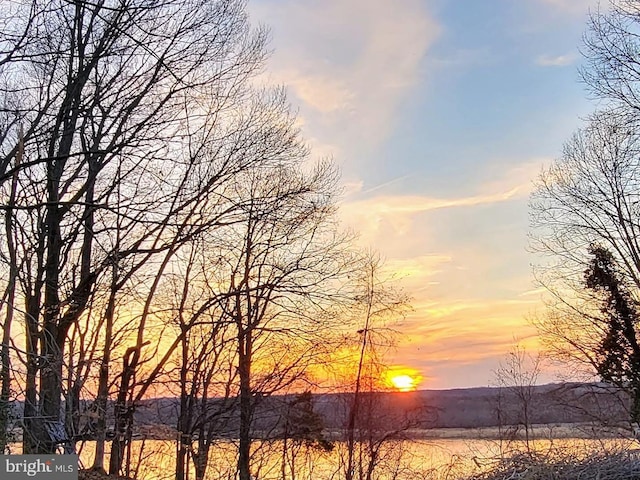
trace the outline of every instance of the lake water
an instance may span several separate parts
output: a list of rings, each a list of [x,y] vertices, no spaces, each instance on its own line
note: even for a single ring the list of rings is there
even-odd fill
[[[386,442],[379,449],[373,478],[379,480],[446,480],[457,479],[486,469],[509,451],[526,450],[526,445],[522,441],[506,444],[496,440],[455,438],[450,439],[411,440]],[[283,456],[282,442],[255,442],[252,454],[252,474],[259,480],[316,480],[341,480],[344,476],[344,467],[346,456],[344,444],[337,443],[333,451],[325,452],[301,447],[292,461],[291,455]],[[176,452],[175,442],[160,440],[134,441],[132,452],[131,476],[141,480],[165,480],[174,478]],[[551,440],[547,439],[531,441],[528,447],[542,453],[568,451],[579,454],[634,446],[631,440],[565,438]],[[211,450],[207,480],[231,480],[235,479],[236,445],[230,441],[221,441]],[[91,466],[94,444],[88,442],[79,446],[81,462],[87,466]],[[364,454],[361,463],[366,468],[368,456]],[[356,454],[356,463],[360,464],[360,457]],[[192,471],[188,478],[195,478]]]

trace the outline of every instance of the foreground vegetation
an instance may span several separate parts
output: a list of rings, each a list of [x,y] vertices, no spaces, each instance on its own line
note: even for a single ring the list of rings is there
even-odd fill
[[[356,470],[356,479],[396,480],[591,480],[635,479],[640,476],[640,455],[632,443],[601,443],[564,443],[559,441],[538,445],[540,450],[527,452],[520,449],[505,450],[487,449],[484,457],[470,442],[467,452],[451,453],[450,457],[436,459],[416,456],[422,447],[401,446],[396,452],[403,451],[403,461],[398,461],[400,456],[389,456],[387,452],[381,457],[378,470],[370,477],[365,470]],[[294,476],[283,477],[279,469],[277,454],[273,466],[253,464],[257,471],[256,480],[279,480],[293,478],[300,480],[338,480],[343,478],[338,465],[331,463],[329,457],[320,455],[314,458],[312,466],[303,461],[307,453],[300,451],[299,464]],[[141,480],[162,480],[173,477],[170,473],[162,469],[151,470],[141,469],[138,473],[129,477]],[[235,477],[232,468],[225,471],[222,465],[211,469],[209,480],[229,480]],[[88,470],[80,472],[80,480],[115,480],[115,477]],[[438,445],[431,443],[431,450],[422,450],[432,454],[447,447],[446,442]],[[340,456],[332,454],[331,458],[336,459]]]
[[[607,480],[633,479],[640,477],[640,453],[636,450],[627,451],[595,453],[582,458],[574,456],[567,452],[557,456],[526,454],[519,454],[506,459],[487,472],[469,477],[469,480]]]

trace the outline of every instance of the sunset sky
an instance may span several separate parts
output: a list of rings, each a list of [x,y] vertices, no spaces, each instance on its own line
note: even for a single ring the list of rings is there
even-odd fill
[[[345,224],[361,232],[361,242],[380,251],[390,267],[404,275],[403,285],[413,297],[414,312],[401,325],[402,339],[392,364],[413,369],[424,378],[419,388],[442,388],[490,385],[493,371],[516,339],[533,349],[536,345],[535,332],[524,317],[540,308],[540,292],[534,288],[530,265],[536,259],[526,251],[528,227],[528,196],[540,168],[559,155],[564,141],[581,125],[581,119],[594,108],[576,71],[582,60],[579,50],[589,7],[596,8],[597,2],[584,0],[253,0],[249,4],[253,22],[270,26],[273,52],[266,74],[268,81],[287,85],[291,101],[299,111],[300,125],[316,157],[331,156],[341,166],[345,191],[341,212]]]

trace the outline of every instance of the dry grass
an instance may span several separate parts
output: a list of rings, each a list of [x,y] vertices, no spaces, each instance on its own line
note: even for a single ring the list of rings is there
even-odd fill
[[[640,451],[636,450],[604,453],[595,453],[582,458],[565,454],[555,457],[546,455],[526,454],[520,454],[501,461],[493,468],[486,472],[472,476],[467,480],[623,480],[640,480]]]
[[[126,480],[125,477],[118,476],[108,475],[104,473],[93,470],[88,469],[86,470],[80,470],[78,473],[78,480]]]

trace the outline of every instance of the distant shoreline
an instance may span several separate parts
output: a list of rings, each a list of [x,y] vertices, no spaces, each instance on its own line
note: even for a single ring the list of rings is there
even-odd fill
[[[449,428],[408,429],[402,433],[401,438],[409,440],[444,440],[451,439],[525,441],[524,427],[512,425],[501,427]],[[535,424],[529,427],[529,440],[586,439],[619,439],[631,438],[631,432],[621,427],[606,427],[593,423],[585,422],[581,423]],[[140,427],[135,436],[140,440],[144,439],[168,441],[177,438],[177,431],[166,425],[149,425]],[[327,429],[326,434],[327,438],[337,442],[344,438],[344,430],[334,429]],[[231,437],[220,437],[220,440],[237,440]],[[257,431],[255,437],[258,441],[263,439]]]

